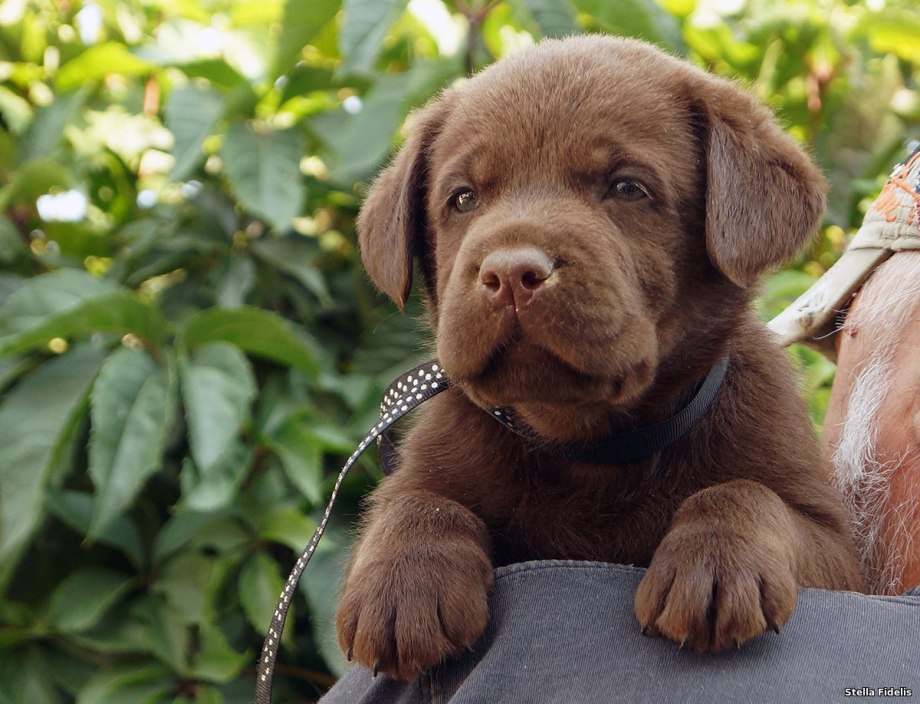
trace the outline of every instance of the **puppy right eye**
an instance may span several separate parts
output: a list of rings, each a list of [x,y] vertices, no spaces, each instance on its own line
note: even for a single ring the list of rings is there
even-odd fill
[[[644,185],[637,181],[621,178],[615,180],[608,191],[608,196],[629,201],[634,201],[649,197],[648,191]]]
[[[480,204],[480,198],[475,192],[470,189],[466,189],[454,194],[451,199],[453,207],[461,213],[466,213],[475,209]]]

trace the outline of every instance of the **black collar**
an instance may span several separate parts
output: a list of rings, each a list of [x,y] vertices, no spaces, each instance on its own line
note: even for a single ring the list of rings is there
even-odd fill
[[[512,411],[500,408],[490,409],[489,414],[523,439],[536,450],[556,457],[596,464],[626,464],[645,459],[663,450],[681,438],[703,418],[717,395],[726,374],[729,359],[727,355],[720,358],[694,392],[692,399],[678,412],[663,421],[647,426],[615,433],[598,440],[583,442],[547,442],[539,437],[532,429],[515,420]]]
[[[674,415],[658,423],[612,434],[598,440],[583,442],[548,442],[529,427],[515,420],[510,410],[501,408],[483,409],[493,418],[524,439],[533,450],[556,457],[596,464],[626,464],[646,459],[670,446],[692,429],[706,414],[720,389],[730,360],[726,355],[719,359],[696,389],[690,401]],[[436,359],[404,374],[392,384],[384,395],[381,413],[393,413],[402,409],[400,398],[405,392],[409,398],[434,395],[448,387],[449,383]],[[378,440],[381,467],[386,475],[395,469],[397,455],[394,444],[383,434]],[[433,381],[435,388],[429,386]]]

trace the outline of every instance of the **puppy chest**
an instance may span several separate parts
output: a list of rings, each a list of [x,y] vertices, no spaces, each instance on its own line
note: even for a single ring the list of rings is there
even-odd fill
[[[494,562],[498,565],[529,560],[551,559],[588,560],[647,565],[656,547],[666,532],[675,507],[669,501],[653,501],[648,497],[613,498],[588,491],[579,491],[572,487],[530,487],[518,495],[516,502],[505,507],[503,513],[484,517],[493,539]]]

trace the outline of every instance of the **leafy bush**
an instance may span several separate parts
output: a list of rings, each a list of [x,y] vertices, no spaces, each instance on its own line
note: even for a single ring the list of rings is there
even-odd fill
[[[214,0],[203,5],[163,0],[74,4],[15,0],[0,7],[0,495],[0,702],[236,702],[252,698],[253,663],[284,575],[312,531],[333,474],[374,416],[379,393],[388,379],[426,354],[417,299],[404,319],[366,286],[356,259],[353,220],[366,182],[386,158],[408,111],[448,83],[537,38],[587,30],[641,36],[718,73],[743,79],[782,116],[792,133],[815,152],[833,187],[824,236],[812,254],[770,280],[761,305],[765,316],[775,313],[832,264],[907,139],[919,133],[920,18],[911,1],[866,4],[832,0],[711,3],[704,0],[510,0],[506,2],[419,0]],[[372,458],[364,458],[335,514],[341,517],[309,568],[287,634],[277,689],[281,700],[313,700],[343,669],[331,627],[348,523],[358,512],[357,500],[380,475]],[[800,348],[809,397],[819,422],[833,368]]]

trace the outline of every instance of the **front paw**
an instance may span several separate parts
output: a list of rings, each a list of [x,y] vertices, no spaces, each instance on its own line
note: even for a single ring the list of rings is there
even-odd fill
[[[350,658],[375,672],[380,671],[397,678],[411,679],[445,659],[456,656],[475,642],[485,629],[489,616],[487,599],[493,577],[491,562],[481,548],[473,542],[460,541],[454,544],[440,545],[417,545],[400,554],[386,555],[381,550],[370,560],[362,561],[360,554],[347,579],[337,615],[337,628],[340,645]]]
[[[636,594],[635,607],[637,616],[644,633],[663,636],[700,652],[735,647],[769,629],[777,632],[790,616],[796,603],[796,583],[786,553],[776,540],[762,536],[728,535],[715,530],[688,526],[677,528],[667,535],[658,548]]]

